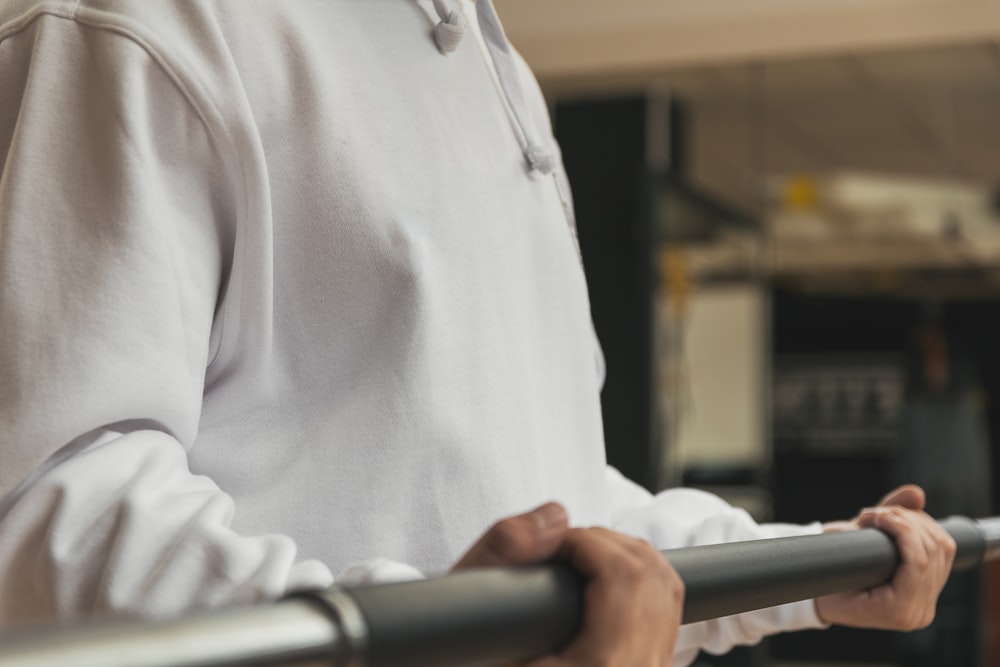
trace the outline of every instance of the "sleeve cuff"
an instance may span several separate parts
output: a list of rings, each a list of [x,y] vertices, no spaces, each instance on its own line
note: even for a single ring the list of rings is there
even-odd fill
[[[420,571],[410,565],[382,558],[352,563],[340,572],[335,581],[338,584],[350,586],[371,583],[386,583],[424,579],[425,577]]]

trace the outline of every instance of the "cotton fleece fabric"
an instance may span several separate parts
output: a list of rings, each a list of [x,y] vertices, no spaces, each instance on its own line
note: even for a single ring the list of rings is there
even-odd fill
[[[440,49],[432,34],[441,17],[430,3],[409,0],[247,1],[7,0],[0,11],[0,619],[0,627],[113,612],[160,614],[278,597],[293,589],[364,580],[382,580],[443,572],[494,521],[553,499],[565,504],[575,525],[604,525],[648,539],[661,548],[819,531],[819,526],[760,525],[712,495],[673,489],[653,497],[606,466],[599,399],[603,372],[574,234],[569,192],[540,92],[526,66],[510,48],[488,2],[457,1],[446,3],[467,29],[451,53]],[[718,652],[777,631],[819,626],[811,601],[684,627],[676,664],[688,664],[700,648]]]

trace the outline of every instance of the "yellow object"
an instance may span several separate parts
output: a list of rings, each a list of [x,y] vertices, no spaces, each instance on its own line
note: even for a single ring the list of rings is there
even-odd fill
[[[668,296],[668,303],[672,311],[677,314],[685,313],[688,297],[691,290],[691,283],[686,261],[683,251],[676,247],[666,247],[659,253],[660,284],[665,288]]]
[[[819,201],[819,193],[815,180],[807,176],[797,176],[790,179],[785,187],[784,196],[784,203],[787,208],[795,210],[812,210],[818,207]]]

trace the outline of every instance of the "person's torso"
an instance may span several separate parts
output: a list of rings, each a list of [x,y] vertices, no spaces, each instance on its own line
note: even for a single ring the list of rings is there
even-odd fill
[[[322,558],[335,570],[354,560],[383,555],[431,571],[443,569],[493,520],[554,498],[568,504],[575,523],[603,523],[603,446],[598,395],[600,380],[584,279],[565,199],[553,175],[530,169],[519,130],[504,103],[504,90],[490,74],[491,61],[470,29],[454,53],[441,54],[431,35],[438,18],[428,2],[343,0],[239,5],[219,23],[246,95],[242,103],[252,116],[259,146],[246,150],[250,209],[237,230],[229,276],[218,315],[215,358],[209,369],[200,435],[189,455],[193,471],[210,476],[237,501],[234,528],[243,533],[280,532],[295,536],[304,557]],[[530,112],[528,132],[552,146],[541,99],[531,80],[521,77]]]

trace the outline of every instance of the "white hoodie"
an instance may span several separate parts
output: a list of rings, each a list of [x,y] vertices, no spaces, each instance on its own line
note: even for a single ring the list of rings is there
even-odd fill
[[[604,524],[653,540],[660,548],[815,531],[818,527],[762,526],[712,496],[682,489],[652,497],[605,466],[599,399],[602,374],[564,179],[540,92],[526,67],[508,46],[489,3],[453,0],[438,7],[410,0],[247,1],[7,0],[0,9],[0,615],[0,626],[118,610],[154,614],[279,596],[292,588],[328,586],[342,570],[344,582],[442,572],[495,520],[552,499],[562,502],[576,525]],[[819,625],[811,602],[685,627],[677,664],[690,662],[700,646],[719,652],[771,632]]]

